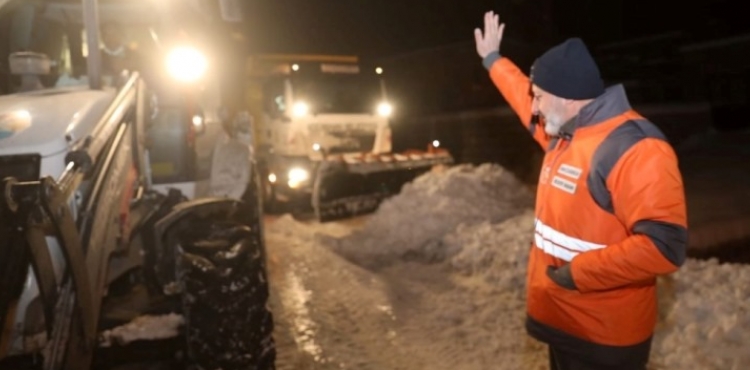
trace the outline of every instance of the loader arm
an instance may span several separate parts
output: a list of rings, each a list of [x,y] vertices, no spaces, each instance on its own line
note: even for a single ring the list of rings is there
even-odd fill
[[[88,137],[82,138],[66,156],[67,167],[57,180],[48,175],[38,180],[18,181],[12,175],[1,182],[4,197],[0,201],[0,210],[16,225],[11,232],[14,248],[28,248],[29,261],[37,283],[48,340],[42,354],[45,369],[87,369],[92,365],[101,301],[104,296],[109,257],[117,245],[122,198],[134,190],[127,183],[134,167],[134,138],[137,134],[131,110],[135,103],[140,77],[134,72],[128,81],[115,97]],[[64,269],[61,276],[56,276],[51,254],[51,240],[64,256]]]

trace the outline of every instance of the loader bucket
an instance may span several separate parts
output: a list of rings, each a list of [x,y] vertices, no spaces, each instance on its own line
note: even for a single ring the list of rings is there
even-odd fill
[[[452,164],[454,158],[446,151],[423,152],[413,151],[397,154],[365,154],[354,156],[327,157],[318,167],[312,194],[312,205],[318,220],[324,222],[348,218],[374,212],[383,200],[400,192],[402,186],[436,166]]]

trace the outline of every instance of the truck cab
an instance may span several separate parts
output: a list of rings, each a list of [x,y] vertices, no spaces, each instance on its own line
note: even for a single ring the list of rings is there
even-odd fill
[[[257,141],[258,157],[264,172],[265,202],[271,208],[284,205],[283,209],[309,207],[319,165],[326,157],[386,153],[391,151],[389,120],[394,107],[387,97],[381,69],[365,66],[354,56],[293,56],[259,56],[252,61],[257,78],[255,83],[262,99]]]

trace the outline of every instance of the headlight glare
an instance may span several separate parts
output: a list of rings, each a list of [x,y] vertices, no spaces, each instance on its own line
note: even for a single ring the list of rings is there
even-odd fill
[[[309,173],[307,170],[300,168],[292,168],[288,173],[288,184],[290,188],[298,188],[301,184],[309,179]]]
[[[393,109],[392,105],[387,102],[382,102],[377,106],[377,110],[378,114],[385,117],[389,117],[392,113]]]
[[[292,112],[294,116],[301,117],[306,116],[309,112],[309,106],[306,102],[300,101],[299,101],[294,104],[292,108]]]
[[[207,68],[208,63],[206,57],[199,51],[191,47],[177,47],[168,54],[166,63],[168,71],[172,76],[178,80],[185,82],[192,82],[197,80],[203,76]]]

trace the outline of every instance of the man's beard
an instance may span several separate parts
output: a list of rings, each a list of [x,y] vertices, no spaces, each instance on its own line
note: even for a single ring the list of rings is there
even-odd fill
[[[564,124],[562,118],[557,114],[550,114],[548,115],[543,115],[545,123],[545,132],[549,135],[553,136],[557,136],[562,125]]]

